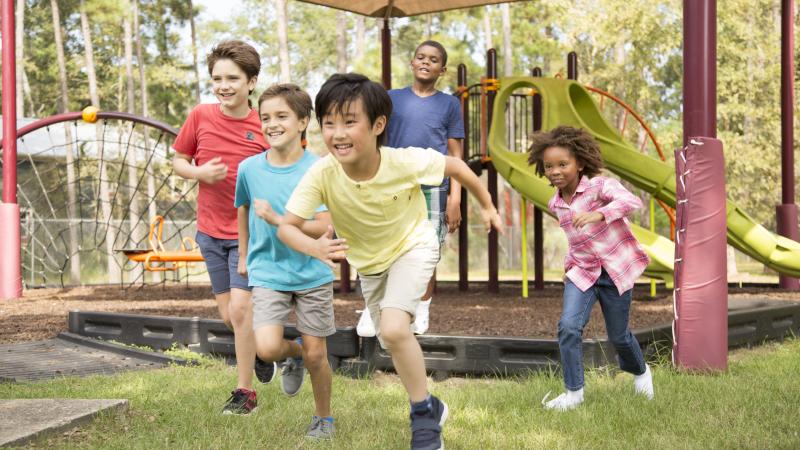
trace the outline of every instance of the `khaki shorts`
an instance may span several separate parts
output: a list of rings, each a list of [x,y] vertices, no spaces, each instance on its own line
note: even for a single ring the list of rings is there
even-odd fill
[[[394,308],[410,313],[413,322],[417,306],[426,290],[428,283],[432,276],[439,258],[438,241],[432,240],[426,245],[421,245],[413,248],[401,256],[384,272],[372,275],[366,275],[359,273],[362,294],[376,329],[377,336],[381,344],[385,347],[380,335],[380,311],[385,308]]]
[[[333,286],[330,282],[320,286],[308,289],[296,291],[278,291],[262,287],[253,287],[252,291],[253,313],[253,329],[257,330],[262,326],[276,325],[285,326],[294,303],[297,320],[297,328],[300,333],[313,336],[322,337],[330,336],[336,332],[334,319],[333,298]]]

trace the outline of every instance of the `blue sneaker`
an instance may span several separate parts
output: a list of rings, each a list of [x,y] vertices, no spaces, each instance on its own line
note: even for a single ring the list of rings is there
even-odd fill
[[[444,450],[444,445],[441,435],[442,427],[447,420],[449,411],[447,405],[436,397],[431,394],[431,409],[423,412],[410,413],[412,438],[411,445],[411,450]]]

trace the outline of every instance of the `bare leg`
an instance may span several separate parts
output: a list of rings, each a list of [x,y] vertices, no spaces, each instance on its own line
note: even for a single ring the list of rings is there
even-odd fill
[[[409,395],[410,400],[415,403],[425,400],[428,394],[426,373],[423,355],[419,343],[410,330],[411,317],[407,312],[394,308],[385,308],[381,310],[380,323],[381,337],[390,352],[394,366]]]
[[[252,381],[254,373],[255,357],[255,343],[253,329],[253,313],[251,296],[249,291],[241,289],[232,288],[230,292],[230,302],[229,307],[230,319],[233,326],[235,341],[235,347],[238,377],[237,388],[252,390]]]
[[[326,338],[313,336],[304,334],[302,337],[303,341],[302,349],[303,353],[304,364],[310,375],[312,385],[315,404],[315,415],[321,417],[327,417],[331,415],[330,405],[332,386],[332,372],[327,357]]]
[[[228,328],[233,332],[233,328],[231,323],[229,310],[230,298],[230,291],[219,294],[215,294],[215,299],[217,303],[218,311],[221,319]]]
[[[296,342],[283,339],[284,327],[280,325],[267,325],[258,328],[255,332],[255,343],[258,356],[262,361],[281,361],[290,357],[294,358],[298,358],[302,356],[301,346]]]

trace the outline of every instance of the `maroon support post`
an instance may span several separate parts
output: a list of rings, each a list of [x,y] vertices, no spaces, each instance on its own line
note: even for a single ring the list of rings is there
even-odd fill
[[[543,211],[534,205],[533,210],[534,232],[534,290],[544,290],[543,245]],[[542,100],[540,94],[534,94],[532,98],[532,115],[533,131],[540,131],[542,126]],[[542,77],[542,69],[537,67],[531,70],[531,77]],[[527,214],[527,210],[523,213]]]
[[[16,142],[17,138],[16,123],[16,99],[14,2],[13,0],[2,0],[2,7],[0,11],[2,18],[2,89],[3,164],[2,203],[0,203],[0,235],[4,241],[0,252],[0,299],[14,299],[22,296],[22,287],[20,249],[20,212],[16,196],[17,175],[16,170]]]
[[[391,80],[391,39],[390,20],[388,16],[383,19],[383,24],[381,32],[381,44],[382,66],[382,82],[385,89],[390,90],[392,85]]]
[[[782,0],[781,45],[781,153],[782,196],[781,204],[776,207],[777,230],[779,234],[796,241],[798,240],[798,209],[795,203],[794,174],[793,136],[794,74],[794,0]],[[795,290],[800,290],[800,282],[797,278],[780,275],[779,284],[782,289]]]
[[[499,288],[498,239],[498,232],[492,228],[488,236],[488,261],[489,269],[488,291],[492,293],[499,293]],[[493,164],[489,164],[487,173],[488,189],[493,203],[496,208],[498,204],[497,173]],[[487,79],[497,79],[497,57],[495,49],[489,49],[487,53]],[[488,125],[487,130],[491,127],[492,119],[492,114],[496,91],[490,90],[487,96],[487,116],[485,119]]]
[[[727,368],[727,267],[724,253],[726,229],[724,214],[725,195],[724,184],[724,166],[722,146],[716,139],[716,0],[683,0],[684,35],[683,48],[684,67],[683,78],[683,137],[686,160],[676,156],[676,172],[679,191],[684,191],[682,177],[689,177],[677,213],[675,276],[675,310],[673,362],[678,366],[690,370],[719,371]],[[705,185],[702,181],[713,176],[718,177]],[[692,167],[696,158],[698,167]]]
[[[459,226],[459,291],[468,291],[468,271],[469,263],[468,240],[468,229],[469,225],[468,216],[468,207],[467,190],[461,187],[461,201],[460,208],[462,220]],[[466,101],[461,99],[463,124],[465,133],[465,137],[463,141],[463,158],[466,162],[469,156],[470,144],[469,134],[470,130],[469,123],[469,101],[467,97]],[[458,69],[458,84],[459,88],[467,89],[467,69],[465,64],[459,64]]]

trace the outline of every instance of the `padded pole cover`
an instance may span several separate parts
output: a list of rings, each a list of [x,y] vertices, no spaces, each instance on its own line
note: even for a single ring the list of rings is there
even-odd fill
[[[673,338],[673,363],[680,368],[701,371],[724,371],[727,367],[727,350],[728,344],[727,321],[726,212],[725,170],[722,143],[717,139],[701,137],[690,138],[686,147],[676,152],[677,215],[675,247],[675,276]]]
[[[22,294],[22,285],[20,251],[20,209],[18,204],[14,203],[0,203],[0,236],[2,236],[2,251],[0,251],[0,300],[21,298]]]

